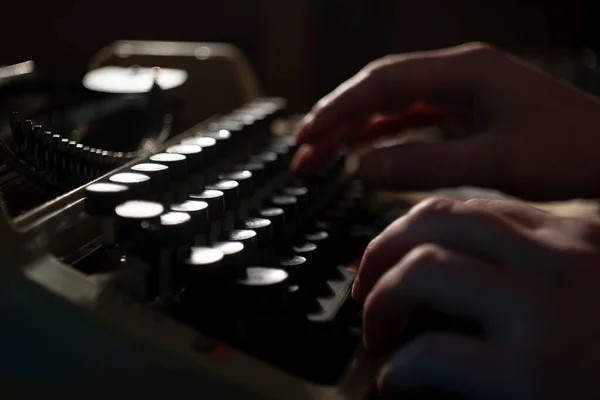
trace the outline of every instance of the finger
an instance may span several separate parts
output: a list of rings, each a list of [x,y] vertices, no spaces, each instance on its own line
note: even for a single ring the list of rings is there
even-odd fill
[[[357,130],[355,135],[346,138],[345,143],[351,147],[355,147],[361,144],[371,142],[377,139],[392,135],[397,135],[404,131],[429,126],[439,126],[445,124],[450,118],[445,112],[419,104],[414,107],[403,112],[388,114],[378,114],[369,119],[365,127]]]
[[[358,299],[363,299],[380,277],[414,247],[426,243],[433,243],[489,262],[493,264],[517,270],[522,267],[530,268],[544,262],[546,258],[545,254],[526,229],[481,207],[478,207],[455,200],[440,198],[432,198],[420,203],[389,226],[369,244],[361,262],[353,290],[353,295]]]
[[[316,173],[321,172],[331,156],[337,149],[344,145],[350,148],[354,148],[364,143],[383,137],[397,134],[408,129],[426,126],[432,126],[441,124],[445,118],[441,112],[420,107],[414,110],[409,110],[402,113],[387,115],[375,115],[366,122],[357,121],[343,125],[328,135],[318,146],[304,144],[304,151],[296,152],[291,164],[291,169],[298,173]]]
[[[546,210],[541,210],[532,206],[519,201],[509,200],[504,200],[477,198],[478,199],[470,199],[464,203],[476,207],[483,207],[512,221],[520,224],[528,228],[536,228],[542,225],[547,219],[550,214]]]
[[[301,145],[295,154],[290,166],[293,171],[299,174],[319,174],[328,164],[333,155],[338,152],[339,143],[342,137],[348,135],[348,132],[355,128],[350,124],[344,124],[334,132],[322,143],[318,146],[307,144]]]
[[[457,140],[432,143],[406,143],[370,150],[361,156],[358,174],[362,180],[371,186],[383,189],[406,190],[429,190],[438,188],[464,185],[481,186],[493,185],[496,175],[495,171],[500,164],[495,161],[501,154],[500,148],[493,142],[495,138],[485,135],[479,135]]]
[[[398,346],[401,339],[399,330],[389,329],[400,321],[404,321],[417,311],[430,310],[442,315],[459,317],[463,319],[480,323],[485,331],[492,330],[498,325],[498,317],[506,315],[509,304],[506,297],[511,295],[510,276],[486,263],[435,245],[428,244],[416,247],[380,278],[368,296],[364,308],[364,339],[366,348],[377,353],[384,353]]]
[[[498,352],[485,342],[449,334],[428,334],[419,337],[397,352],[381,370],[378,380],[378,390],[384,396],[400,396],[412,391],[433,390],[463,398],[475,398],[498,399],[515,398],[515,385],[510,382],[512,373]]]
[[[299,175],[309,175],[321,173],[330,164],[330,160],[337,151],[337,148],[333,147],[314,146],[314,145],[305,144],[300,146],[293,159],[290,167],[292,171]]]
[[[321,100],[306,117],[295,134],[297,142],[308,143],[317,143],[337,126],[341,122],[361,117],[365,119],[373,113],[403,108],[416,101],[433,99],[433,105],[436,97],[446,97],[448,93],[463,89],[469,96],[477,88],[486,83],[488,74],[484,66],[487,62],[486,58],[491,52],[489,47],[478,44],[469,44],[442,50],[412,53],[386,58],[369,65],[356,75]]]

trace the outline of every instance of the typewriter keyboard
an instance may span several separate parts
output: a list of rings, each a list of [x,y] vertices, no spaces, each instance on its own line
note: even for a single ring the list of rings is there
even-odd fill
[[[102,241],[68,263],[86,274],[106,277],[106,283],[204,333],[299,377],[323,384],[335,384],[347,368],[361,341],[361,309],[348,298],[355,274],[353,268],[365,247],[377,231],[376,220],[363,208],[363,187],[344,175],[344,156],[333,160],[323,175],[307,177],[294,176],[287,168],[296,148],[289,137],[272,134],[271,125],[283,109],[278,99],[258,99],[213,122],[207,129],[191,130],[161,151],[86,186],[85,212],[101,226]]]

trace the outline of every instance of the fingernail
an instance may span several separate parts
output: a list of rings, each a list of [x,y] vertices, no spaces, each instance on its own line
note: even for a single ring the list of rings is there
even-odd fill
[[[304,125],[298,125],[294,130],[293,134],[292,132],[292,137],[294,141],[295,144],[298,144],[299,140],[298,140],[299,138],[298,137],[302,135],[303,131],[305,130]]]
[[[298,171],[302,169],[303,167],[302,163],[305,163],[305,159],[307,158],[311,151],[311,147],[304,145],[299,148],[296,152],[292,161],[290,167],[293,171]]]
[[[313,119],[313,117],[309,114],[307,114],[298,124],[294,131],[293,135],[295,142],[298,142],[307,130]]]
[[[314,120],[314,115],[311,113],[307,113],[301,120],[299,124],[301,126],[305,126],[312,122],[313,118]]]

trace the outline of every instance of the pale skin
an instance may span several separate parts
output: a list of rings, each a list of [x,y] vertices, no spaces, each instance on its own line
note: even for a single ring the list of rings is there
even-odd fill
[[[600,395],[600,223],[560,217],[512,201],[430,199],[414,207],[410,212],[390,225],[368,247],[361,262],[352,296],[364,302],[364,342],[367,349],[390,360],[381,370],[377,385],[381,393],[394,396],[406,389],[434,388],[471,399],[592,399]],[[301,146],[291,166],[299,172],[319,170],[330,153],[341,146],[367,145],[375,136],[365,135],[365,124],[377,113],[399,112],[417,100],[444,112],[444,124],[449,121],[463,132],[444,142],[403,144],[364,152],[358,174],[370,186],[398,189],[429,189],[459,185],[482,186],[537,200],[598,196],[600,192],[600,103],[597,99],[551,77],[486,44],[472,43],[442,50],[390,56],[369,65],[315,105],[295,134]],[[458,334],[425,332],[408,343],[399,343],[401,322],[424,308],[450,315],[465,316],[480,322],[486,335],[476,338]]]

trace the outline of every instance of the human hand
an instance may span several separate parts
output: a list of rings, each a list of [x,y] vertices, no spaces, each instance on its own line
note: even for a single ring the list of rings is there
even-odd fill
[[[463,133],[446,141],[434,143],[410,143],[367,151],[361,158],[359,175],[367,184],[382,188],[412,190],[425,190],[466,185],[497,189],[513,195],[539,200],[598,196],[600,188],[596,181],[600,173],[600,102],[488,45],[474,43],[460,46],[441,50],[389,56],[368,65],[355,76],[317,103],[301,124],[296,134],[296,141],[302,144],[293,161],[292,168],[301,173],[319,171],[330,155],[342,146],[354,147],[367,145],[377,137],[396,133],[404,128],[427,125],[450,126]]]
[[[388,395],[416,389],[437,389],[460,397],[490,399],[592,399],[600,393],[600,261],[600,223],[557,217],[515,202],[492,200],[459,201],[446,199],[434,199],[423,202],[391,225],[370,244],[361,263],[353,294],[357,299],[364,299],[364,338],[366,348],[377,355],[392,355],[389,362],[382,370],[378,384],[380,391]],[[405,344],[399,343],[402,322],[423,310],[439,312],[443,315],[470,319],[481,324],[485,334],[481,338],[449,333],[424,332]]]

